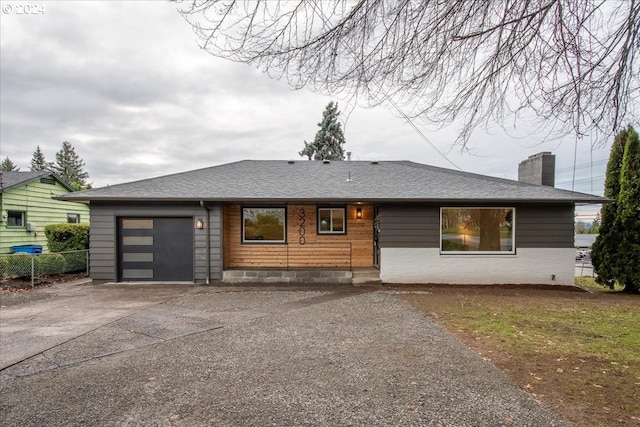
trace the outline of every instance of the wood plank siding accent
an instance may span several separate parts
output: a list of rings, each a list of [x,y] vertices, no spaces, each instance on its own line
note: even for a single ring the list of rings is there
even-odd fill
[[[572,204],[505,204],[496,205],[487,204],[481,205],[464,205],[470,207],[489,207],[493,206],[508,207],[515,206],[515,236],[516,248],[569,248],[574,246],[574,209]],[[392,206],[383,206],[379,208],[380,214],[380,225],[379,244],[381,248],[439,248],[440,242],[440,206],[424,206],[414,207]],[[457,207],[461,204],[450,204],[442,207]]]
[[[44,251],[48,251],[47,242],[44,230],[46,225],[51,224],[67,223],[67,214],[79,214],[81,222],[88,223],[90,219],[89,206],[85,203],[54,200],[53,197],[69,193],[68,189],[55,180],[50,183],[35,180],[24,184],[6,189],[0,194],[0,212],[16,211],[24,213],[24,225],[20,227],[9,227],[6,219],[0,217],[0,253],[10,253],[13,245],[42,245]],[[27,223],[34,223],[36,227],[35,232],[27,232]]]
[[[90,252],[90,275],[95,282],[113,281],[117,280],[118,257],[117,250],[117,217],[143,218],[162,217],[189,217],[206,219],[206,210],[196,204],[117,204],[93,201],[91,205]],[[210,269],[209,276],[213,281],[222,279],[221,226],[221,207],[211,205],[207,224],[203,230],[194,229],[194,277],[196,281],[203,281],[207,276],[206,233],[209,232],[210,246]]]
[[[373,206],[346,205],[346,234],[317,235],[317,208],[325,205],[290,205],[286,206],[287,216],[286,244],[278,244],[242,243],[242,205],[229,205],[224,208],[224,268],[353,268],[373,266]],[[362,219],[356,219],[356,208],[362,208]]]

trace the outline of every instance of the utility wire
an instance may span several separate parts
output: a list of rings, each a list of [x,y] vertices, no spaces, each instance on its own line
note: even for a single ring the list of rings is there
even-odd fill
[[[383,88],[381,83],[375,82],[379,89],[386,99],[392,106],[408,123],[421,137],[425,141],[443,158],[457,169],[462,170],[460,167],[451,160],[433,144],[430,140],[415,124],[408,115],[404,113],[404,112],[389,95],[385,89]],[[329,26],[328,22],[321,10],[320,11],[314,1],[312,3],[314,11],[323,22],[325,25]],[[340,43],[353,54],[354,59],[357,60],[355,53],[351,47],[345,44],[341,38]]]
[[[592,166],[596,166],[605,165],[607,161],[609,160],[605,159],[603,160],[599,160],[592,163],[585,163],[577,164],[575,168],[576,170],[581,169],[585,169]],[[563,168],[559,169],[556,170],[556,173],[565,172],[574,170],[573,166]]]
[[[571,179],[558,181],[557,184],[567,184],[572,182],[577,183],[579,183],[592,182],[592,178],[584,178],[580,179]],[[602,176],[594,177],[597,178],[604,178],[604,175],[600,175]]]

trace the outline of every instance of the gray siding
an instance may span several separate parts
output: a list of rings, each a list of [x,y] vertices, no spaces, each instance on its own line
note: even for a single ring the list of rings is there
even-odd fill
[[[439,248],[439,206],[434,206],[414,207],[392,206],[384,206],[379,209],[380,219],[380,225],[379,244],[381,248]]]
[[[500,206],[516,208],[515,223],[516,248],[569,248],[574,246],[574,208],[571,203],[546,205],[536,204],[517,205],[501,204]],[[381,206],[380,211],[380,225],[379,244],[381,248],[439,248],[440,230],[439,206],[404,207],[400,206]],[[450,204],[442,207],[458,206]],[[485,207],[491,205],[476,205]]]
[[[103,203],[93,201],[90,206],[91,214],[90,241],[90,275],[95,282],[117,281],[117,217],[189,217],[206,219],[206,211],[197,204],[168,205],[164,204],[117,204]],[[201,282],[207,278],[206,235],[208,230],[210,237],[210,272],[209,276],[211,280],[222,280],[221,221],[221,208],[217,206],[210,206],[209,225],[202,230],[194,229],[194,280]]]
[[[521,248],[570,248],[574,247],[574,206],[570,204],[554,205],[534,205],[516,206],[516,247]]]
[[[208,230],[209,232],[209,247],[210,265],[209,278],[212,280],[221,280],[223,271],[222,242],[222,210],[221,206],[209,206]],[[203,278],[207,278],[206,269],[206,241],[204,241],[202,249],[200,253],[203,263],[196,262],[196,273],[199,267]],[[198,256],[198,252],[196,252],[196,257]]]

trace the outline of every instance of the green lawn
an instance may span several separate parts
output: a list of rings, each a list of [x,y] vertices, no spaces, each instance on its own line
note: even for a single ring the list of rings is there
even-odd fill
[[[573,421],[583,425],[640,425],[640,297],[605,291],[598,285],[591,284],[596,293],[584,293],[534,289],[434,288],[432,295],[407,295],[405,299],[429,316],[433,317],[507,372],[523,388]]]

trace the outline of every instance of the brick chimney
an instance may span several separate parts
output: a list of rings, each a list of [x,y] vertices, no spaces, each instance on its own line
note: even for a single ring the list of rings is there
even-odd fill
[[[551,186],[552,188],[555,184],[555,155],[551,154],[551,152],[542,152],[537,154],[530,156],[525,160],[520,162],[518,168],[518,181],[533,184]]]

